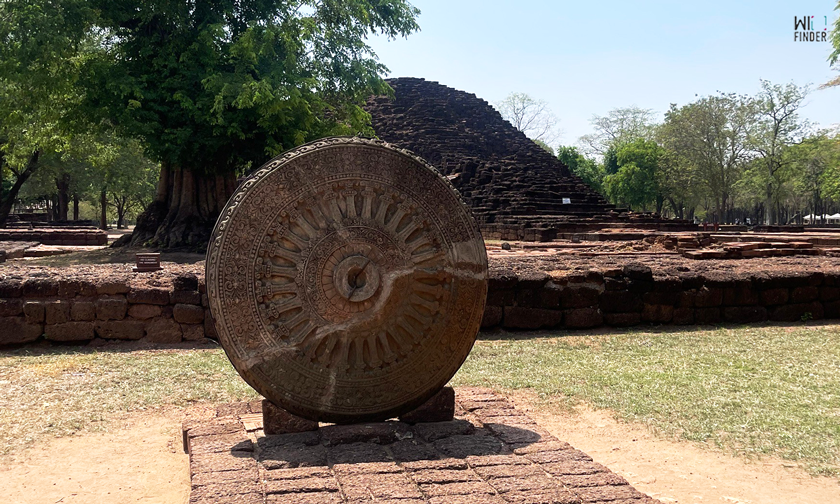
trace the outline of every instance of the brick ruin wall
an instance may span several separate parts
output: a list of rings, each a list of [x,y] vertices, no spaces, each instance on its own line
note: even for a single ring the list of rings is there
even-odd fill
[[[688,273],[679,277],[654,275],[646,265],[632,264],[610,270],[581,272],[559,277],[540,272],[517,273],[495,268],[491,274],[483,328],[525,329],[617,327],[666,324],[678,325],[840,319],[840,272],[792,272],[758,275],[707,276]],[[200,268],[183,268],[177,273],[164,271],[136,276],[125,266],[101,266],[99,274],[80,278],[71,274],[59,277],[64,270],[42,271],[35,275],[6,276],[0,283],[0,345],[19,345],[44,340],[82,344],[97,340],[140,340],[152,343],[173,343],[215,338]]]
[[[405,148],[422,157],[450,178],[471,208],[487,239],[496,239],[545,241],[556,238],[558,233],[581,232],[606,226],[665,227],[674,230],[686,228],[687,222],[665,222],[651,215],[620,213],[600,195],[570,171],[564,163],[540,147],[509,123],[486,101],[471,94],[418,78],[397,78],[388,81],[394,90],[395,98],[375,97],[368,101],[366,109],[371,115],[373,127],[378,137],[401,148]]]
[[[107,245],[108,235],[106,231],[95,229],[69,228],[43,228],[25,229],[8,228],[4,229],[0,229],[0,242],[14,241],[37,242],[46,245]]]

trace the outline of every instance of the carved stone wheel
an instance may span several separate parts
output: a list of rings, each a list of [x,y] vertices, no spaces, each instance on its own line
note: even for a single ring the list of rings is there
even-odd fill
[[[331,138],[304,145],[268,162],[238,187],[219,218],[208,249],[206,266],[207,292],[220,341],[234,367],[247,382],[269,400],[295,414],[314,420],[343,423],[391,418],[416,408],[447,383],[465,360],[474,343],[483,313],[487,287],[487,258],[482,238],[470,212],[449,182],[423,160],[380,141],[355,138]]]

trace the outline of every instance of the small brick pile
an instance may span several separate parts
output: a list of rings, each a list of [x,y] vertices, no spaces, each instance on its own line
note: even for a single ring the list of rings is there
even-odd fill
[[[634,489],[628,482],[568,443],[558,440],[500,396],[486,389],[458,389],[455,421],[411,425],[396,421],[342,426],[324,426],[313,432],[265,436],[261,428],[260,401],[221,406],[215,418],[187,420],[184,425],[184,447],[190,454],[191,504],[260,503],[332,504],[372,502],[398,504],[653,504],[660,502]]]
[[[687,250],[682,252],[683,257],[694,259],[739,259],[773,257],[801,255],[821,255],[823,250],[815,248],[812,243],[804,241],[795,241],[791,242],[740,242],[722,243],[723,249]]]
[[[203,284],[195,273],[187,272],[173,275],[164,273],[158,276],[139,276],[128,273],[129,266],[109,268],[112,275],[105,277],[60,277],[51,274],[34,272],[33,276],[0,280],[0,345],[28,343],[43,337],[50,341],[86,343],[96,338],[111,340],[142,340],[153,343],[170,343],[199,340],[215,333],[211,323]]]
[[[19,229],[7,228],[5,229],[0,229],[0,241],[17,241],[36,242],[47,245],[107,245],[108,236],[106,231],[95,229],[73,229],[51,228]]]

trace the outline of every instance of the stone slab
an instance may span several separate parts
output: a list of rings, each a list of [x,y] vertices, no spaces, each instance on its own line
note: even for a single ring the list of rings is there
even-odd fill
[[[474,412],[448,422],[408,424],[394,421],[354,425],[324,426],[314,431],[266,435],[258,410],[266,402],[223,405],[217,409],[226,414],[191,422],[183,427],[190,449],[192,502],[215,504],[232,501],[319,503],[395,502],[400,504],[485,503],[552,503],[585,504],[631,502],[654,504],[659,502],[636,490],[622,478],[567,443],[552,436],[503,397],[487,389],[467,388],[455,390],[456,411],[465,412],[469,407]],[[488,412],[506,411],[505,416],[493,416],[493,429],[469,421]]]

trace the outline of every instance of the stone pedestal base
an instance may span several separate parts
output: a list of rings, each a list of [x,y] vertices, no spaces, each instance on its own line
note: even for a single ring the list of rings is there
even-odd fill
[[[418,408],[399,417],[400,421],[410,424],[432,422],[441,422],[453,420],[455,411],[455,390],[451,387],[445,387]]]
[[[319,426],[318,422],[305,419],[292,414],[282,408],[278,407],[266,399],[262,399],[263,428],[266,435],[273,435],[304,432],[317,430]]]
[[[453,420],[455,411],[455,393],[453,387],[445,387],[418,408],[399,417],[400,421],[409,424],[436,422],[444,422]],[[319,426],[318,422],[305,419],[292,414],[263,398],[262,403],[263,428],[266,435],[274,435],[312,431],[317,430]]]

